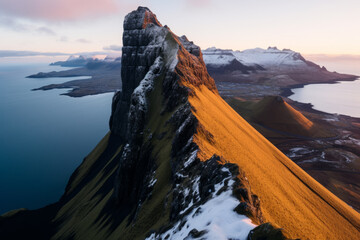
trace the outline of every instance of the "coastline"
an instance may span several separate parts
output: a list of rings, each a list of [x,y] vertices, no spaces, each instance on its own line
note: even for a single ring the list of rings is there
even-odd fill
[[[120,73],[121,65],[117,62],[97,62],[95,66],[94,64],[81,67],[73,68],[68,70],[47,72],[47,73],[41,72],[27,76],[26,78],[51,78],[55,77],[59,78],[78,77],[83,77],[83,79],[72,80],[57,84],[50,84],[40,87],[32,89],[32,91],[40,90],[65,89],[69,89],[69,91],[60,95],[64,95],[77,98],[80,97],[100,94],[118,91],[122,86]]]
[[[281,88],[281,91],[280,96],[288,98],[290,96],[294,94],[295,93],[291,90],[293,89],[302,88],[307,85],[318,84],[336,84],[342,82],[348,82],[355,81],[358,79],[360,79],[360,76],[355,75],[351,75],[354,77],[341,78],[341,79],[330,80],[318,82],[304,83],[291,85],[284,87]]]

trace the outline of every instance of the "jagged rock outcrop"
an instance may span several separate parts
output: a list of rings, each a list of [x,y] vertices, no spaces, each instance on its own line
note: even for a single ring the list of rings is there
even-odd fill
[[[155,17],[146,8],[140,7],[137,12],[134,12],[126,17],[124,21],[124,27],[122,57],[122,66],[121,75],[123,84],[122,85],[122,94],[118,99],[115,94],[113,113],[110,122],[110,128],[113,133],[122,137],[125,139],[127,132],[127,127],[128,123],[127,114],[129,111],[131,95],[140,82],[153,64],[155,60],[159,55],[161,40],[156,38],[160,37],[164,38],[167,30],[162,27],[163,31],[155,34],[151,31],[160,30],[155,28],[160,26]],[[150,25],[149,29],[146,25]]]
[[[270,223],[264,223],[250,231],[250,233],[247,239],[248,240],[292,240],[287,237],[287,234],[285,230],[277,227]]]

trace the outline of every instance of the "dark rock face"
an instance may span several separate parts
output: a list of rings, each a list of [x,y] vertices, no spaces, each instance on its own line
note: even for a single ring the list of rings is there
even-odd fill
[[[233,192],[233,196],[237,198],[241,203],[233,210],[242,215],[246,215],[254,221],[259,224],[263,223],[263,219],[260,206],[260,201],[258,197],[251,193],[250,187],[247,179],[243,173],[239,171],[239,169],[237,165],[229,163],[223,165],[219,163],[227,161],[217,156],[214,156],[205,162],[201,162],[195,157],[190,163],[191,153],[189,157],[183,156],[183,162],[175,167],[173,165],[174,179],[174,199],[172,203],[172,211],[170,217],[172,221],[178,220],[181,212],[191,203],[195,206],[199,206],[208,200],[214,193],[218,195],[225,191],[230,190]],[[220,184],[224,184],[216,193],[215,186]],[[184,189],[196,189],[193,191],[189,191],[186,196],[182,192],[188,192]],[[197,152],[197,146],[193,146],[192,151]],[[198,179],[192,182],[188,179]]]
[[[242,73],[243,74],[248,74],[251,72],[255,72],[258,70],[265,70],[264,68],[258,65],[256,66],[249,66],[245,65],[238,61],[239,60],[233,59],[228,65],[219,67],[220,66],[209,64],[208,63],[207,68],[210,74],[219,74],[230,73],[236,71],[238,71]]]
[[[115,186],[115,198],[119,206],[126,206],[137,209],[146,198],[150,196],[152,186],[150,182],[156,167],[154,159],[151,158],[152,148],[150,140],[144,138],[144,129],[149,113],[149,107],[150,103],[148,97],[149,93],[153,90],[155,82],[159,81],[163,81],[163,93],[166,97],[164,111],[168,112],[186,101],[187,91],[177,83],[178,77],[173,71],[175,66],[171,63],[176,60],[176,52],[178,45],[168,28],[162,27],[154,15],[146,8],[139,7],[138,10],[133,12],[126,16],[124,24],[123,44],[122,67],[123,88],[121,93],[116,93],[113,100],[112,115],[110,119],[110,127],[113,135],[120,136],[125,146],[122,151]],[[135,210],[133,215],[136,215],[137,210]]]
[[[148,8],[139,7],[137,11],[134,11],[127,15],[124,22],[124,26],[122,56],[122,67],[121,71],[122,85],[122,92],[121,97],[113,108],[110,128],[113,134],[118,135],[125,140],[127,130],[128,118],[127,114],[129,111],[131,95],[133,92],[155,61],[156,57],[160,55],[161,46],[156,46],[148,47],[156,42],[155,38],[159,36],[151,32],[157,27],[161,26],[156,19],[156,16],[151,13]],[[144,24],[148,25],[152,25],[144,29]],[[162,34],[166,35],[166,30],[163,29]]]
[[[255,228],[250,232],[248,236],[248,240],[291,240],[285,235],[287,235],[285,230],[280,228],[275,227],[275,226],[270,223],[264,223]]]
[[[181,42],[181,43],[189,53],[197,57],[203,56],[202,55],[201,50],[199,46],[195,45],[192,41],[189,41],[185,35],[184,35],[179,38],[179,39]]]

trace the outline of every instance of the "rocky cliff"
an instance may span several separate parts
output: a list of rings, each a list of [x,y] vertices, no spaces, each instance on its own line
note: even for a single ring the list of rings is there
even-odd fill
[[[11,212],[0,218],[0,237],[16,239],[26,238],[47,239],[242,239],[290,239],[294,238],[315,239],[355,239],[360,236],[360,217],[355,211],[338,199],[305,173],[272,145],[229,107],[218,94],[214,81],[207,72],[200,48],[185,37],[178,37],[166,26],[161,25],[154,14],[148,8],[140,7],[126,16],[124,24],[122,67],[122,91],[114,95],[110,123],[110,131],[71,176],[64,195],[57,203],[39,210]]]
[[[159,140],[169,145],[170,150],[166,158],[162,160],[167,162],[170,171],[168,179],[164,179],[171,190],[162,197],[161,201],[167,197],[172,199],[166,210],[170,216],[165,226],[174,227],[182,221],[186,215],[212,198],[215,192],[219,193],[229,191],[234,191],[234,201],[238,200],[237,211],[250,217],[257,223],[262,223],[262,217],[257,196],[252,195],[244,173],[240,178],[239,168],[234,164],[220,165],[220,157],[215,155],[205,162],[200,161],[197,157],[199,147],[193,141],[193,136],[201,127],[192,113],[192,109],[187,97],[194,92],[185,85],[204,86],[217,94],[215,83],[206,70],[199,47],[188,41],[185,36],[177,37],[166,27],[162,27],[153,14],[147,8],[140,8],[126,17],[124,25],[124,43],[122,77],[124,79],[122,93],[115,95],[110,126],[112,134],[120,136],[124,141],[124,147],[121,153],[120,164],[115,185],[115,197],[119,207],[130,206],[134,209],[129,220],[136,223],[138,216],[143,215],[141,207],[152,200],[158,178],[160,162],[154,151]],[[177,232],[179,236],[186,237],[191,230],[207,232],[203,229],[198,230],[194,228]],[[153,234],[151,238],[157,238],[164,233],[160,231]],[[161,100],[155,103],[153,98],[160,98],[154,95],[162,95]],[[248,223],[246,236],[252,225]],[[148,124],[153,121],[154,126]],[[173,237],[171,233],[166,233]]]

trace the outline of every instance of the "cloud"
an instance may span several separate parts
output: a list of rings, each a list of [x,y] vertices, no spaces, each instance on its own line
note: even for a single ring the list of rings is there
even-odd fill
[[[80,43],[87,43],[85,44],[90,43],[92,42],[88,40],[83,38],[78,39],[76,41]]]
[[[45,52],[27,51],[7,50],[0,50],[0,58],[5,57],[21,57],[40,56],[59,56],[78,55],[84,55],[88,56],[101,55],[105,55],[109,53],[107,52],[102,51],[86,52],[66,53],[56,52]]]
[[[68,55],[70,54],[55,52],[43,52],[25,51],[7,50],[0,50],[0,57],[18,57],[35,56],[57,56]]]
[[[359,61],[360,59],[360,55],[341,54],[340,54],[305,54],[303,55],[307,58],[311,58],[312,60],[316,59],[317,61],[322,60],[340,61]]]
[[[120,8],[116,0],[0,0],[0,12],[7,15],[17,16],[34,19],[40,19],[53,21],[74,20],[84,18],[102,16],[118,12]]]
[[[8,29],[10,29],[17,32],[24,32],[29,31],[31,27],[28,25],[20,23],[19,22],[7,17],[0,17],[0,26],[4,27]]]
[[[43,34],[49,35],[52,36],[56,36],[56,33],[54,31],[47,27],[40,27],[36,29],[37,32]]]
[[[107,46],[103,47],[103,50],[119,51],[122,51],[122,46],[118,45],[109,45],[111,46]]]
[[[43,26],[39,27],[35,25],[29,24],[24,24],[15,19],[7,17],[0,17],[0,27],[6,28],[16,32],[37,33],[43,34],[51,36],[56,36],[56,33],[51,29],[47,27]]]

